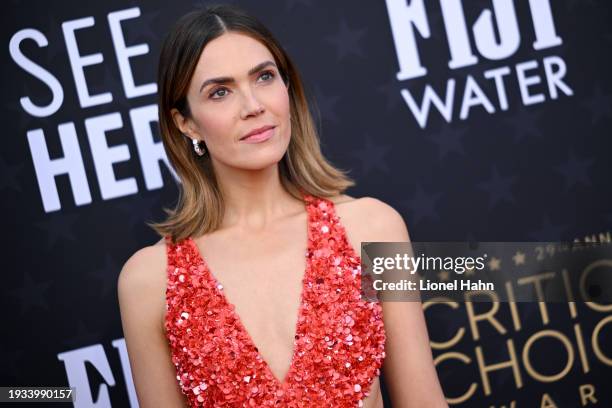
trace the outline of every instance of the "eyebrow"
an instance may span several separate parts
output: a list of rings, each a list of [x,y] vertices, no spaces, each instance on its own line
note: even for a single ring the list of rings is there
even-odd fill
[[[212,83],[219,84],[230,83],[235,82],[234,78],[225,76],[227,77],[220,77],[208,79],[204,81],[201,85],[199,92],[201,93],[204,88],[208,85]],[[267,60],[257,65],[249,70],[248,73],[249,76],[259,71],[268,66],[272,66],[276,67],[276,65],[272,60]]]

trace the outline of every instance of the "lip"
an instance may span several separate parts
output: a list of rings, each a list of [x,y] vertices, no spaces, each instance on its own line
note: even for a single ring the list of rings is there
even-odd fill
[[[248,136],[243,137],[240,141],[246,143],[258,143],[267,140],[272,136],[274,132],[275,126],[265,126],[255,130],[249,133]]]
[[[266,130],[275,126],[272,125],[267,125],[251,130],[251,131],[243,136],[240,140],[242,140],[255,134],[261,133]]]

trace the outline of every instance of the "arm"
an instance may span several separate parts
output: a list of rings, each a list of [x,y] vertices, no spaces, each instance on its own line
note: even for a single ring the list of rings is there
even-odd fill
[[[386,351],[386,357],[382,368],[393,406],[401,408],[422,407],[448,407],[434,365],[425,321],[421,302],[382,301],[383,317],[387,338],[385,347]],[[371,242],[410,242],[406,225],[401,215],[392,207],[377,199],[369,199],[369,212],[373,217],[374,222],[369,224],[371,229],[366,233],[365,238]]]
[[[163,314],[165,310],[165,267],[166,263],[165,246],[159,245],[143,248],[130,257],[121,270],[118,280],[118,293],[122,324],[135,388],[140,408],[157,407],[187,407],[186,399],[181,392],[176,376],[176,369],[171,359],[169,346],[163,331]]]

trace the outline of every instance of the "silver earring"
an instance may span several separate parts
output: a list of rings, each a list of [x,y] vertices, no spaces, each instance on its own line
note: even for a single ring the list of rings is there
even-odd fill
[[[192,139],[193,146],[195,151],[198,156],[203,156],[205,153],[201,147],[198,140],[196,139]]]

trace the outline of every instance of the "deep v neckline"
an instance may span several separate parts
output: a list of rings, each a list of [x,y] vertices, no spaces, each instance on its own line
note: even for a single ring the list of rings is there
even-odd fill
[[[244,324],[234,305],[227,297],[223,289],[218,287],[220,283],[215,276],[201,252],[198,246],[192,237],[187,237],[187,242],[191,245],[197,256],[197,262],[202,265],[207,276],[214,284],[212,290],[216,290],[220,295],[224,305],[228,307],[231,315],[234,319],[238,330],[242,332],[248,346],[254,348],[256,355],[258,355],[266,372],[272,377],[279,387],[284,387],[288,385],[291,374],[293,373],[295,361],[298,353],[298,339],[301,331],[303,312],[303,308],[308,279],[311,272],[310,253],[312,249],[311,242],[311,225],[313,221],[310,216],[311,197],[306,194],[302,194],[306,215],[307,238],[306,249],[304,253],[305,261],[305,266],[301,283],[300,295],[295,328],[293,338],[293,349],[289,366],[285,375],[281,381],[272,370],[269,364],[261,354],[250,333]]]

